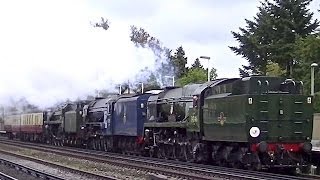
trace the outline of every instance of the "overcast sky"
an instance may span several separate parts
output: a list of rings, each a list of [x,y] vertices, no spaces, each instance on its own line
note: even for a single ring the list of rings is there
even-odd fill
[[[110,1],[98,0],[93,3],[93,8],[96,8],[112,21],[117,19],[136,25],[144,27],[149,32],[160,39],[163,43],[171,48],[175,48],[181,45],[185,48],[190,64],[198,57],[202,55],[209,56],[213,59],[209,64],[217,68],[219,77],[238,77],[239,73],[238,69],[243,64],[247,62],[239,56],[237,56],[227,47],[238,44],[232,36],[231,31],[238,31],[238,27],[245,27],[245,18],[252,19],[258,11],[258,7],[260,4],[259,0],[226,0],[222,1],[216,0],[160,0],[156,1],[140,0],[133,1],[129,0],[120,0]],[[315,10],[320,8],[320,0],[314,0],[310,6],[316,17],[320,19],[320,14]],[[202,63],[206,65],[206,60]]]
[[[85,1],[77,0],[72,1],[62,0],[47,1],[43,0],[13,1],[0,1],[0,60],[1,64],[0,79],[0,103],[7,101],[9,97],[26,97],[30,101],[38,105],[46,105],[65,98],[74,98],[92,93],[94,89],[107,88],[121,82],[129,80],[143,67],[147,66],[152,69],[155,65],[153,53],[148,50],[135,48],[129,40],[129,30],[130,24],[145,28],[149,33],[162,41],[165,46],[175,50],[181,44],[184,48],[190,64],[198,57],[202,55],[211,57],[210,65],[217,69],[218,77],[239,77],[238,68],[247,62],[232,52],[228,47],[237,44],[231,35],[231,31],[238,31],[239,27],[245,25],[245,18],[251,19],[257,12],[258,0],[226,0],[222,1],[214,0],[92,0]],[[100,17],[107,17],[111,23],[108,31],[92,27],[90,23],[98,21]],[[319,13],[315,11],[319,6],[319,0],[314,0],[310,7],[315,16],[320,19]],[[207,60],[202,63],[207,67]]]

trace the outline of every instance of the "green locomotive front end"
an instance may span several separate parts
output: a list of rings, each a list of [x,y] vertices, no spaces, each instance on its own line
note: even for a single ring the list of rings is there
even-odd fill
[[[203,124],[202,128],[204,140],[209,142],[210,150],[212,147],[212,159],[220,163],[232,162],[231,164],[243,165],[250,164],[257,169],[275,167],[303,167],[308,165],[308,157],[312,147],[311,143],[313,122],[313,114],[312,97],[303,95],[303,83],[287,79],[275,77],[254,76],[235,80],[229,83],[221,83],[208,89],[204,92],[203,103]]]

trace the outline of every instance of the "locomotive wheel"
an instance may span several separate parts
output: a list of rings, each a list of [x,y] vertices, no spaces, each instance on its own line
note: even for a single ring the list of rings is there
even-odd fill
[[[243,168],[242,157],[242,152],[238,150],[239,151],[234,152],[228,156],[232,157],[228,159],[230,159],[231,160],[230,165],[230,166],[234,168],[241,169]]]
[[[172,144],[170,147],[171,151],[171,158],[174,160],[178,160],[177,156],[178,158],[179,156],[177,154],[178,150],[176,149],[178,149],[176,144]]]
[[[149,152],[148,150],[149,154],[149,157],[154,157],[155,153],[156,152],[154,147],[150,147]]]
[[[254,162],[256,163],[252,163],[248,168],[248,170],[256,171],[260,171],[262,168],[262,167],[261,163],[260,163]]]
[[[228,165],[227,161],[226,160],[222,158],[222,159],[219,160],[218,165],[222,167],[227,167]]]
[[[183,161],[189,162],[192,161],[192,152],[190,150],[191,146],[190,148],[190,145],[186,144],[182,144],[181,146],[180,144],[180,153],[179,158]]]
[[[193,147],[192,155],[193,153],[193,159],[195,160],[192,160],[196,163],[200,163],[205,162],[207,158],[206,157],[206,152],[207,154],[205,147],[204,149],[204,144],[198,143]]]
[[[164,146],[165,156],[166,154],[165,159],[175,159],[174,154],[173,145],[167,144]]]
[[[102,140],[100,139],[98,140],[97,141],[97,148],[98,150],[102,150]]]
[[[90,142],[92,143],[90,143],[92,148],[94,150],[96,150],[96,146],[95,139],[91,139],[91,141]]]
[[[236,162],[231,162],[230,164],[232,168],[235,168],[240,169],[244,166],[243,165],[240,161],[234,161]]]
[[[107,151],[107,147],[106,142],[103,138],[103,140],[101,140],[102,145],[102,149],[103,151]]]
[[[157,153],[156,151],[157,158],[163,159],[166,158],[166,155],[163,145],[159,145],[161,146],[157,146]]]

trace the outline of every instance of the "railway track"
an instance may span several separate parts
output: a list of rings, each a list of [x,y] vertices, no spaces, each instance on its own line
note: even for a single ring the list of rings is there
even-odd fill
[[[49,180],[63,180],[63,178],[47,173],[41,171],[33,168],[18,164],[4,159],[0,159],[0,163],[3,165],[5,165],[15,169],[21,171],[25,173],[33,176],[36,177]],[[3,180],[18,180],[18,179],[4,173],[0,172],[0,179]]]
[[[15,178],[4,173],[0,172],[0,179],[3,180],[19,180]]]
[[[34,162],[52,167],[61,169],[70,172],[82,175],[86,177],[94,178],[99,179],[115,180],[115,178],[97,174],[73,168],[64,166],[59,164],[47,161],[46,161],[32,157],[19,154],[12,152],[7,151],[0,149],[0,153],[26,160]],[[0,159],[0,163],[13,167],[16,169],[40,178],[42,179],[53,180],[64,180],[64,178],[51,174],[46,173],[36,169],[18,164],[4,159]]]
[[[188,179],[219,179],[223,178],[242,179],[250,179],[254,180],[259,179],[271,180],[275,179],[286,180],[293,180],[300,179],[304,180],[315,179],[315,177],[305,176],[293,176],[276,174],[263,172],[251,171],[246,170],[229,168],[213,166],[197,164],[180,162],[168,160],[162,160],[145,157],[125,155],[113,153],[97,151],[67,147],[55,146],[25,142],[10,140],[0,139],[0,142],[4,144],[25,148],[53,153],[61,155],[95,161],[98,162],[107,163],[118,166],[137,169],[144,170],[152,173],[165,175],[171,177],[183,178]]]

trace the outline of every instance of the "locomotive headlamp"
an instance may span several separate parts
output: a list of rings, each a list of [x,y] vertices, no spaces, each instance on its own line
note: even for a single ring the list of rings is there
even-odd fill
[[[260,129],[257,127],[251,127],[250,131],[249,132],[250,136],[255,138],[259,136],[260,134]]]
[[[248,104],[250,104],[250,106],[253,102],[252,98],[248,98]]]
[[[311,97],[308,97],[307,99],[307,103],[310,104],[311,104],[312,100],[311,102]]]

